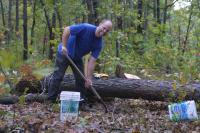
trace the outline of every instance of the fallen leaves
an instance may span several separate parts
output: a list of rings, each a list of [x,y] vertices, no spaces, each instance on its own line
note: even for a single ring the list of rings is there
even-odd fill
[[[5,76],[0,74],[0,83],[4,83],[6,79]]]
[[[94,103],[92,108],[96,111],[80,111],[78,119],[71,121],[62,122],[59,120],[60,116],[58,111],[54,111],[52,105],[43,103],[35,103],[20,105],[19,104],[13,105],[0,105],[0,110],[4,112],[2,112],[0,118],[0,129],[5,129],[9,132],[16,130],[24,131],[28,132],[37,131],[43,133],[48,133],[52,132],[57,133],[89,133],[87,132],[96,133],[103,133],[107,132],[116,133],[120,133],[125,132],[130,133],[153,132],[164,132],[169,133],[176,132],[180,132],[182,133],[190,131],[195,133],[200,130],[200,121],[194,121],[170,122],[168,116],[168,112],[166,108],[167,104],[166,102],[161,102],[149,101],[140,99],[136,100],[130,99],[117,99],[106,103],[110,112],[106,113],[102,110],[102,105],[98,103]],[[14,109],[15,111],[15,118],[14,115]]]

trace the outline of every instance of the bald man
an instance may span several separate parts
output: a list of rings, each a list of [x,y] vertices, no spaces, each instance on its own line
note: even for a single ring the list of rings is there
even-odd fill
[[[99,26],[92,25],[87,23],[79,24],[66,27],[64,29],[62,36],[62,43],[59,44],[58,49],[56,60],[55,67],[50,85],[48,89],[48,99],[53,102],[57,100],[56,99],[60,91],[59,87],[61,82],[63,79],[66,70],[70,64],[65,55],[68,55],[73,61],[82,73],[84,73],[84,67],[82,59],[82,57],[90,53],[90,56],[87,67],[87,72],[85,76],[86,77],[86,81],[84,81],[76,70],[72,67],[71,66],[75,79],[76,88],[81,94],[81,98],[85,99],[86,97],[86,88],[90,88],[92,85],[92,77],[95,65],[95,63],[97,59],[98,58],[103,46],[103,42],[102,37],[106,35],[112,28],[112,22],[109,20],[103,20],[99,25]]]

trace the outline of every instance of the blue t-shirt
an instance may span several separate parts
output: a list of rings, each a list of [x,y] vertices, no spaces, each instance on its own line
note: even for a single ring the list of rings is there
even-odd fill
[[[95,36],[95,32],[97,27],[93,25],[85,23],[81,24],[75,25],[70,26],[70,35],[67,44],[68,54],[71,58],[75,59],[79,59],[83,57],[85,55],[91,52],[91,55],[95,58],[97,59],[99,55],[101,50],[102,50],[103,44],[102,37],[97,37]],[[61,42],[58,47],[58,54],[61,54],[62,44]]]

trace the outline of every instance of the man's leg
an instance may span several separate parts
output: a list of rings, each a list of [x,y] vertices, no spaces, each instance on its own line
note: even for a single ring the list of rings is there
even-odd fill
[[[50,82],[50,86],[48,90],[48,99],[53,101],[56,100],[57,97],[60,92],[60,84],[63,79],[65,72],[69,64],[68,63],[67,59],[62,55],[57,55],[56,59],[55,68],[54,72],[53,73],[52,78]]]
[[[85,86],[85,82],[77,71],[73,66],[71,66],[75,79],[76,88],[81,94],[81,98],[86,99],[87,90],[86,90]],[[73,60],[76,65],[83,74],[84,74],[84,67],[82,59],[78,59],[80,60]]]

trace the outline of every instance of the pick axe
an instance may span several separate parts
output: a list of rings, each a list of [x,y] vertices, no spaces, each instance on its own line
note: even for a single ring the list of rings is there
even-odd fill
[[[83,74],[75,64],[70,57],[66,54],[65,55],[66,57],[72,66],[74,67],[81,77],[82,78],[86,81],[87,80],[85,76]],[[92,86],[91,85],[91,89],[94,94],[103,105],[105,109],[106,114],[108,111],[107,107],[106,106],[106,105],[101,97],[97,92],[95,88]]]

